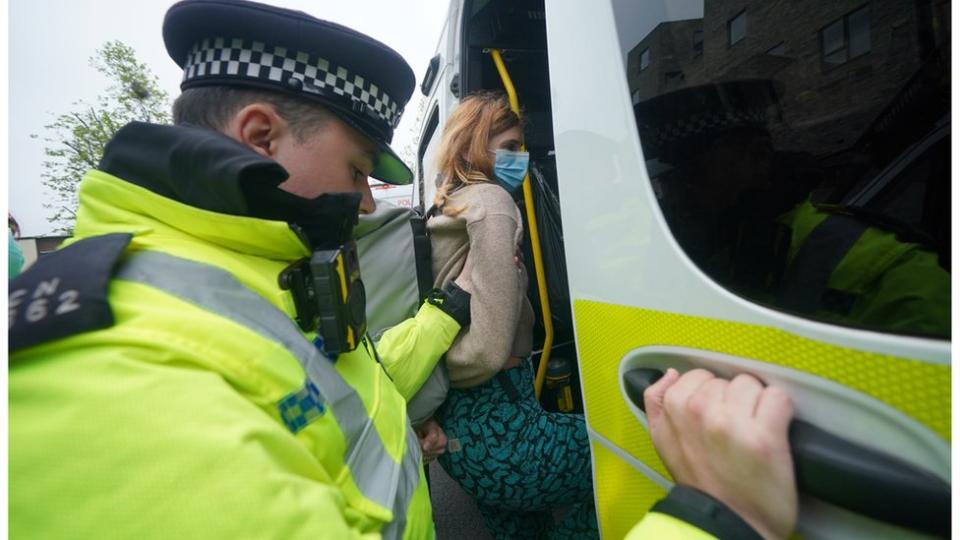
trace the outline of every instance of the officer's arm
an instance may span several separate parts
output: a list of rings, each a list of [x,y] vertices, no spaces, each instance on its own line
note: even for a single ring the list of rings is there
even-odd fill
[[[204,346],[158,325],[149,330],[133,328],[85,334],[86,341],[57,342],[46,348],[36,347],[36,359],[22,354],[19,360],[38,365],[45,354],[57,359],[45,370],[17,370],[21,398],[27,393],[23,388],[50,388],[48,399],[14,401],[21,420],[11,432],[11,454],[17,465],[17,496],[10,508],[17,513],[16,527],[28,537],[123,538],[261,538],[379,539],[376,524],[348,504],[345,494],[330,470],[343,443],[335,418],[321,414],[295,435],[276,418],[277,404],[265,394],[245,395],[244,390],[262,390],[268,375],[229,369],[242,365],[231,352]],[[280,366],[291,361],[283,351],[271,354],[252,340],[236,339],[253,347],[263,365]],[[130,336],[147,336],[166,347],[130,345]],[[228,368],[218,373],[202,369],[204,362]],[[57,410],[69,402],[70,415]],[[132,292],[150,294],[151,290],[141,287]],[[87,366],[76,375],[76,365]],[[70,385],[58,384],[69,377]]]
[[[348,507],[344,493],[327,471],[296,437],[265,415],[254,410],[250,403],[226,390],[209,394],[220,402],[210,411],[194,410],[182,417],[187,427],[180,430],[184,438],[169,437],[179,445],[177,458],[168,461],[173,464],[184,462],[189,464],[186,471],[176,471],[172,466],[169,476],[159,476],[159,483],[170,484],[169,500],[164,503],[168,520],[183,521],[172,529],[190,531],[181,536],[187,538],[242,537],[255,538],[380,539],[380,534],[366,527],[356,510]],[[195,435],[192,442],[188,434],[191,429],[207,435]],[[164,455],[159,455],[156,463],[163,463]],[[230,428],[221,424],[231,421]]]
[[[406,320],[385,332],[376,347],[385,368],[393,380],[398,391],[408,400],[420,389],[442,356],[450,347],[462,327],[469,322],[470,294],[455,286],[448,286],[445,291],[435,291],[414,317]]]
[[[626,535],[625,540],[646,540],[650,539],[681,540],[704,540],[717,538],[738,540],[742,539],[760,540],[761,536],[738,515],[721,502],[695,489],[683,486],[675,486],[667,497],[657,503],[635,527]]]
[[[791,399],[783,390],[773,386],[765,387],[755,378],[743,373],[728,381],[699,368],[681,374],[670,368],[661,379],[645,391],[644,398],[651,437],[660,456],[674,480],[683,487],[675,488],[666,499],[654,506],[648,519],[642,521],[631,538],[659,538],[657,528],[671,528],[684,531],[689,536],[697,529],[720,538],[754,538],[779,539],[788,537],[797,523],[798,497],[787,433],[793,410]]]
[[[863,296],[861,301],[862,311],[857,317],[858,322],[878,326],[886,330],[940,336],[948,336],[950,332],[950,275],[938,263],[936,254],[918,247],[909,250],[890,265]],[[878,238],[879,234],[869,231],[863,238]]]

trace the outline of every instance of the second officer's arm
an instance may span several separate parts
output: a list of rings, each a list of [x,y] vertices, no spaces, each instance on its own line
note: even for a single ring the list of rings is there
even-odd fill
[[[735,539],[784,539],[789,537],[797,523],[798,497],[787,433],[793,410],[792,402],[784,391],[774,386],[767,387],[751,376],[742,373],[729,382],[701,369],[693,370],[682,375],[672,368],[644,394],[651,436],[658,452],[677,484],[665,499],[657,503],[627,536],[629,540],[654,538],[696,540],[712,538]]]
[[[377,344],[377,350],[385,368],[392,378],[398,391],[408,400],[420,389],[442,356],[450,347],[462,327],[470,323],[470,294],[452,282],[443,290],[434,290],[421,306],[416,315],[387,330]]]

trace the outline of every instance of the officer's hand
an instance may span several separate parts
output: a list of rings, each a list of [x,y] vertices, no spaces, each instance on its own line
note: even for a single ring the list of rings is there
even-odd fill
[[[424,463],[429,463],[444,453],[447,443],[447,438],[444,432],[440,426],[434,419],[430,419],[415,429],[423,452],[423,459]]]
[[[651,435],[660,456],[677,483],[690,486],[705,492],[729,506],[766,538],[787,538],[794,528],[797,520],[797,493],[787,433],[793,410],[789,396],[778,387],[765,387],[754,377],[742,374],[730,381],[718,378],[701,368],[682,375],[670,368],[660,381],[648,388],[644,395]]]

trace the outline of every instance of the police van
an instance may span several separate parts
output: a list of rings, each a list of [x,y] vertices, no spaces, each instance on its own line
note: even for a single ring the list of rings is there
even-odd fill
[[[585,412],[590,437],[599,525],[604,538],[621,538],[671,485],[671,478],[653,448],[642,408],[642,390],[669,366],[684,371],[700,366],[726,377],[745,372],[788,389],[797,408],[791,436],[801,500],[798,534],[804,538],[926,538],[950,534],[950,2],[946,0],[817,0],[781,2],[755,0],[454,0],[421,88],[428,101],[420,133],[413,204],[422,210],[431,206],[437,182],[436,156],[445,121],[463,98],[476,90],[505,90],[516,100],[525,122],[525,141],[533,163],[525,187],[526,264],[538,279],[529,292],[538,316],[538,389],[546,407],[558,407],[545,382],[548,369],[571,363],[576,409]]]

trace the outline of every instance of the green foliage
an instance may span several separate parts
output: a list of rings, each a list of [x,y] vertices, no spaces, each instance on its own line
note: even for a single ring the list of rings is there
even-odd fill
[[[155,123],[170,123],[170,104],[168,94],[161,89],[157,78],[146,65],[137,61],[134,49],[119,41],[109,41],[90,60],[90,65],[110,80],[111,84],[94,105],[81,101],[73,103],[77,110],[57,116],[54,122],[46,126],[45,151],[47,158],[43,164],[42,182],[53,197],[44,206],[55,210],[54,216],[47,218],[60,232],[71,233],[76,216],[78,184],[85,173],[99,163],[104,147],[118,129],[134,120]]]

